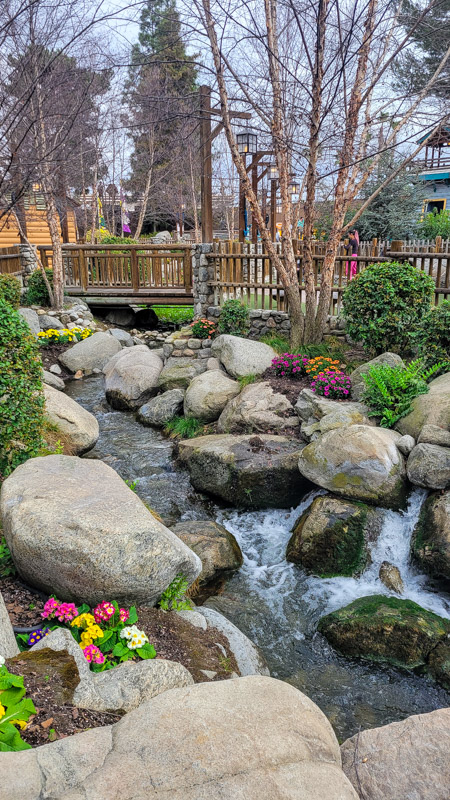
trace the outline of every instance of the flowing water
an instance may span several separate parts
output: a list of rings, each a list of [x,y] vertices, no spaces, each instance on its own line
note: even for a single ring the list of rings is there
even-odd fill
[[[294,511],[278,510],[239,512],[212,501],[192,489],[186,472],[176,469],[172,460],[172,444],[157,431],[139,425],[132,414],[112,411],[105,400],[101,377],[68,383],[67,393],[96,415],[100,426],[100,440],[87,457],[103,459],[127,481],[137,481],[137,494],[160,514],[168,526],[181,519],[217,519],[236,536],[244,555],[244,566],[228,582],[223,593],[206,603],[223,613],[261,647],[273,676],[287,681],[304,692],[321,707],[332,723],[339,738],[344,739],[362,729],[384,724],[449,705],[449,694],[428,678],[397,669],[350,660],[339,655],[316,631],[317,622],[323,614],[347,604],[358,597],[371,594],[389,593],[377,576],[381,562],[386,559],[400,569],[405,588],[403,596],[442,616],[450,617],[450,597],[439,591],[409,563],[410,538],[426,493],[420,489],[412,492],[406,512],[384,511],[382,530],[371,552],[371,564],[359,578],[320,579],[306,575],[301,569],[285,561],[285,551],[294,523],[320,491],[308,494]]]

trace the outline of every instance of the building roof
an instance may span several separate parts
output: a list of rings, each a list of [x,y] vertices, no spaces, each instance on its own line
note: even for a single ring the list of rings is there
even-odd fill
[[[446,145],[450,147],[450,125],[442,125],[440,128],[430,139],[427,146],[435,147],[444,146]],[[430,131],[421,137],[416,143],[420,144],[426,140],[430,134]]]

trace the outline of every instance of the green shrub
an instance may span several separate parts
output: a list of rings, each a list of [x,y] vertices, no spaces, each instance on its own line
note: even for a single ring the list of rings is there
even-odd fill
[[[192,337],[202,339],[207,339],[214,338],[217,334],[217,326],[215,322],[203,318],[197,320],[190,325],[191,329]]]
[[[9,752],[30,749],[30,745],[23,740],[18,729],[25,727],[31,715],[37,713],[31,698],[25,698],[24,678],[10,673],[4,664],[0,668],[0,752]]]
[[[171,307],[157,306],[153,306],[152,310],[157,314],[158,320],[164,323],[170,323],[183,325],[192,321],[194,314],[194,309],[191,307],[181,307],[177,306]]]
[[[437,307],[432,308],[423,320],[423,324],[419,347],[419,354],[428,366],[438,362],[450,362],[450,301],[446,300]]]
[[[30,332],[27,324],[20,314],[0,299],[0,479],[6,477],[18,465],[37,454],[42,444],[42,435],[44,397],[42,391],[41,372],[42,368],[37,340]]]
[[[433,239],[437,236],[441,236],[445,239],[450,237],[450,212],[446,208],[438,212],[433,211],[427,214],[417,227],[419,236],[424,238]]]
[[[234,299],[229,299],[224,303],[219,320],[218,327],[219,333],[224,334],[229,334],[238,336],[242,336],[246,334],[250,326],[249,319],[249,309],[238,300]]]
[[[20,306],[21,285],[19,280],[16,276],[7,274],[0,274],[0,299],[2,299],[16,310]]]
[[[378,354],[390,350],[403,353],[412,351],[417,343],[423,319],[429,312],[434,283],[432,279],[408,263],[391,262],[371,265],[350,282],[343,295],[343,302],[347,333],[356,341],[362,341],[365,348]]]
[[[184,439],[196,437],[203,429],[204,426],[202,422],[195,418],[186,418],[182,416],[178,416],[167,422],[164,428],[164,432],[174,438],[180,438]]]
[[[27,281],[27,293],[26,298],[29,305],[36,304],[36,305],[49,306],[50,302],[47,289],[42,274],[40,270],[35,270],[29,277]],[[45,271],[51,287],[53,288],[53,271],[50,269],[46,269]]]
[[[370,408],[369,416],[381,417],[380,426],[390,428],[402,417],[409,413],[412,401],[419,395],[427,393],[429,388],[427,383],[441,368],[442,364],[437,364],[426,371],[422,360],[418,359],[405,367],[397,366],[393,367],[386,364],[373,365],[366,374],[362,375],[365,385],[363,400]]]

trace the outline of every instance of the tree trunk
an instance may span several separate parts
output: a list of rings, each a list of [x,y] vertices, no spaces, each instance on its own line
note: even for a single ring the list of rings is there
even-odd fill
[[[304,317],[301,305],[301,295],[299,290],[298,281],[293,285],[286,285],[285,292],[289,307],[289,316],[291,325],[290,334],[290,344],[291,350],[294,354],[299,351],[304,339]]]

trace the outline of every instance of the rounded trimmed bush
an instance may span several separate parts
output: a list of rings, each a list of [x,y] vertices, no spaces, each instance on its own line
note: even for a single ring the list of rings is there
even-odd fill
[[[412,351],[418,342],[423,319],[429,312],[434,283],[431,278],[408,263],[391,262],[372,264],[349,283],[343,295],[343,304],[347,332],[353,340],[362,342],[365,348],[378,354],[389,350],[403,353]]]
[[[41,434],[43,422],[44,398],[41,379],[42,367],[37,340],[31,333],[27,324],[20,314],[0,298],[0,479],[6,478],[17,466],[38,453],[42,442]]]
[[[421,339],[419,347],[419,353],[428,367],[439,362],[450,362],[450,301],[445,300],[438,306],[431,309],[424,319],[423,324]]]
[[[21,286],[20,281],[16,276],[8,274],[0,274],[0,299],[2,299],[16,310],[20,304]]]
[[[249,319],[249,312],[248,307],[236,299],[229,299],[224,304],[221,310],[221,314],[218,324],[218,330],[220,334],[229,334],[238,336],[242,336],[246,334],[250,326]]]
[[[47,288],[44,281],[43,276],[40,270],[36,270],[28,277],[27,286],[27,302],[31,305],[33,304],[45,306],[49,306],[50,304]],[[51,287],[53,288],[53,272],[50,268],[45,270]]]

